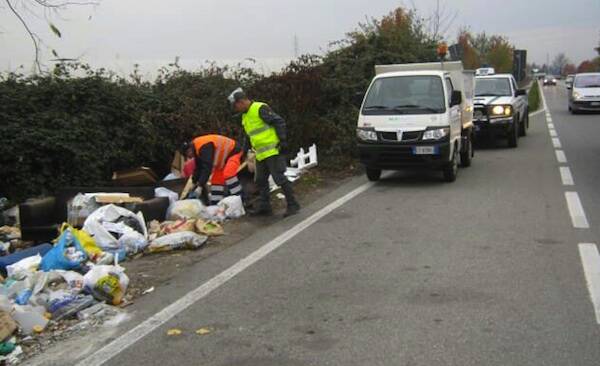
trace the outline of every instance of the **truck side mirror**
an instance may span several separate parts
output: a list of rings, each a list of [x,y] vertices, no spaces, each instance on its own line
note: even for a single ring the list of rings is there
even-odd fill
[[[516,92],[516,96],[525,96],[527,95],[527,91],[524,89],[518,89]]]
[[[352,103],[358,108],[360,108],[362,104],[365,94],[365,92],[356,92],[353,97],[352,99]]]
[[[571,88],[573,87],[569,84],[567,84],[566,88],[569,90],[573,89]]]
[[[455,105],[460,105],[462,102],[462,95],[461,91],[456,90],[452,92],[451,99],[450,107],[457,106]]]

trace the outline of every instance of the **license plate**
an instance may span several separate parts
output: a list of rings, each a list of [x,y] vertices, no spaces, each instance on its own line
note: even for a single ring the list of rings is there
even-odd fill
[[[590,102],[591,106],[600,106],[600,102],[591,102],[591,104]]]
[[[416,155],[433,155],[438,154],[438,150],[436,147],[432,146],[419,146],[417,147],[413,147],[413,154]]]

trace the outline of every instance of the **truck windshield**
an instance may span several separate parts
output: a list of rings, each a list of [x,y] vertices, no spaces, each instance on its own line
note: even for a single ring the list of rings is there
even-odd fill
[[[512,95],[509,78],[480,78],[475,80],[475,96],[508,96]]]
[[[371,87],[364,103],[362,111],[362,115],[382,115],[405,114],[424,114],[441,113],[445,112],[445,101],[443,87],[441,78],[436,76],[402,76],[398,77],[388,77],[377,79]]]
[[[580,75],[576,76],[575,81],[575,85],[573,85],[577,88],[600,88],[600,74],[594,74],[592,75]]]

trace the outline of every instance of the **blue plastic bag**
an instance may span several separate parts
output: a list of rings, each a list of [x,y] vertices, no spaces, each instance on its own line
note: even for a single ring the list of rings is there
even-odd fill
[[[53,270],[74,270],[79,269],[84,262],[87,261],[87,256],[83,248],[79,242],[76,236],[74,236],[70,229],[66,229],[60,236],[57,243],[42,259],[40,267],[42,271],[47,272]],[[68,252],[72,257],[72,259],[68,257]]]

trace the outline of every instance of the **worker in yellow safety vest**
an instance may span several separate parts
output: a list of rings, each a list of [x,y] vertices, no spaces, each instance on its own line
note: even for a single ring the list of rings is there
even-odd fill
[[[241,88],[237,88],[229,95],[228,100],[235,112],[242,114],[242,123],[246,138],[242,146],[244,153],[250,146],[256,153],[256,182],[260,191],[260,199],[258,207],[249,213],[257,215],[272,215],[272,208],[270,202],[269,174],[273,177],[274,182],[281,187],[287,203],[287,207],[284,217],[296,214],[300,210],[300,206],[294,196],[292,185],[285,175],[287,167],[285,155],[288,151],[286,128],[284,119],[272,111],[270,107],[264,103],[250,100]]]

